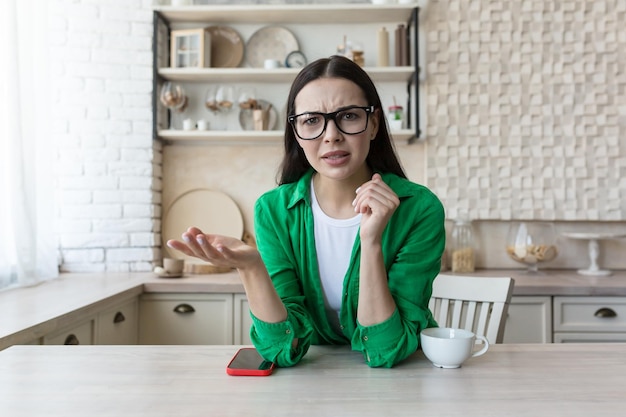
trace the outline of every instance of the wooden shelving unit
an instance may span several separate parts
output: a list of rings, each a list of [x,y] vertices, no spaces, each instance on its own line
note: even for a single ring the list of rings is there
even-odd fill
[[[184,131],[165,129],[161,126],[167,126],[167,112],[158,100],[158,93],[163,82],[167,81],[191,83],[237,83],[241,82],[268,83],[291,83],[297,74],[299,69],[283,68],[268,70],[261,68],[169,68],[169,39],[170,25],[191,23],[214,24],[272,24],[317,23],[325,25],[336,25],[378,23],[384,24],[405,22],[414,41],[412,47],[415,64],[410,66],[370,67],[364,68],[375,82],[405,82],[410,96],[418,77],[419,67],[417,61],[418,7],[407,5],[337,4],[285,5],[201,5],[180,7],[166,6],[156,8],[154,14],[154,86],[153,103],[155,119],[153,124],[154,138],[172,143],[233,144],[263,145],[281,143],[283,131]],[[410,129],[392,133],[395,143],[411,143],[420,137],[419,118],[419,97],[415,108],[407,108]]]

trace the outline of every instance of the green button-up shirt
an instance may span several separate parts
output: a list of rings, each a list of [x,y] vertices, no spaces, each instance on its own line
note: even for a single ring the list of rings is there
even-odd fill
[[[352,349],[362,352],[368,365],[374,367],[391,367],[417,350],[421,329],[438,326],[427,306],[432,292],[432,282],[440,270],[442,254],[445,246],[444,209],[438,198],[427,188],[392,174],[382,174],[383,179],[399,197],[401,203],[391,218],[382,236],[382,249],[389,287],[397,307],[391,317],[383,322],[369,326],[361,326],[357,320],[360,256],[360,237],[356,238],[350,263],[344,279],[342,305],[339,318],[343,336],[333,330],[326,313],[317,260],[311,204],[310,185],[313,171],[309,171],[298,182],[282,185],[262,195],[255,204],[255,232],[258,248],[274,285],[288,312],[287,320],[277,323],[266,323],[252,315],[251,340],[264,357],[284,367],[296,364],[305,354],[311,344],[351,344]],[[296,337],[299,341],[294,348],[292,342]]]

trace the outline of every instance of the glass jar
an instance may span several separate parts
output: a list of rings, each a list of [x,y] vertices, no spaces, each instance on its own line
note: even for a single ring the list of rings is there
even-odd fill
[[[452,272],[463,273],[474,272],[475,268],[475,244],[471,221],[466,218],[460,218],[456,220],[451,232],[450,253],[450,263]]]

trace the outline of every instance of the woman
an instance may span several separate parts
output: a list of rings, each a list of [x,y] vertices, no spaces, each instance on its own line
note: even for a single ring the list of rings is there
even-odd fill
[[[284,144],[285,150],[279,186],[261,196],[255,206],[255,229],[258,251],[237,239],[208,234],[191,227],[183,236],[183,241],[168,241],[170,247],[220,266],[229,266],[238,269],[248,299],[252,320],[251,339],[261,355],[283,367],[297,364],[312,344],[350,344],[353,350],[361,351],[370,367],[391,367],[417,350],[420,329],[437,325],[428,308],[433,280],[438,272],[445,243],[444,212],[440,201],[426,188],[408,181],[395,154],[383,116],[381,101],[372,81],[362,69],[347,58],[335,56],[315,61],[302,70],[293,83],[288,99]]]

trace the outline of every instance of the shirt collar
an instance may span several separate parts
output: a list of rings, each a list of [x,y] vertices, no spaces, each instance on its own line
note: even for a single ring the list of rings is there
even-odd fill
[[[303,201],[310,205],[310,183],[314,170],[310,168],[295,184],[291,198],[288,205],[288,210],[295,206],[298,202]],[[384,182],[390,186],[400,199],[413,195],[410,185],[410,182],[392,173],[381,174]]]
[[[303,201],[310,205],[310,183],[314,170],[310,168],[294,185],[293,193],[290,200],[287,208],[290,209],[294,207],[298,202]]]

